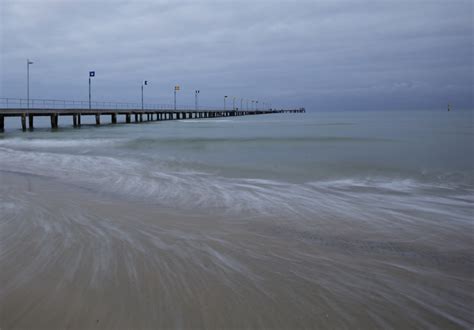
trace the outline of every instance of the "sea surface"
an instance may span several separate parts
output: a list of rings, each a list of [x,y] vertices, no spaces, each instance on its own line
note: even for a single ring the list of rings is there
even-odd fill
[[[21,132],[18,118],[6,118],[6,132],[0,135],[0,329],[29,328],[115,329],[120,328],[220,328],[471,329],[474,325],[474,226],[474,124],[472,111],[422,111],[324,112],[310,111],[304,114],[283,114],[94,126],[90,117],[80,129],[72,128],[71,118],[60,118],[60,128],[52,132],[45,117],[36,119],[34,132]]]

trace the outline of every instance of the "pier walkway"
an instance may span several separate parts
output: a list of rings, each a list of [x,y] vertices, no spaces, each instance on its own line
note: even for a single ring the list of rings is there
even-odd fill
[[[146,121],[161,121],[225,117],[255,115],[283,113],[298,113],[305,112],[305,108],[295,109],[286,109],[244,110],[194,109],[168,109],[162,108],[148,109],[132,108],[127,107],[119,108],[116,103],[114,107],[108,107],[100,108],[96,104],[94,108],[72,107],[68,107],[66,103],[61,107],[59,103],[54,107],[42,107],[40,103],[36,102],[34,108],[30,107],[15,107],[15,103],[10,102],[7,108],[0,99],[0,132],[4,131],[5,117],[16,117],[20,118],[22,130],[34,130],[34,118],[42,116],[50,117],[51,128],[58,128],[58,117],[65,116],[71,117],[73,127],[80,127],[82,116],[94,116],[96,125],[101,125],[101,116],[110,116],[112,124],[123,123],[138,123]],[[24,101],[23,106],[28,105]]]

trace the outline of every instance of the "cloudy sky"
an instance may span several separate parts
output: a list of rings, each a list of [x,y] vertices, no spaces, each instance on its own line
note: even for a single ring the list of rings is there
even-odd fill
[[[26,57],[35,61],[31,68],[31,98],[88,99],[88,70],[96,70],[96,76],[93,80],[93,96],[95,100],[139,102],[140,98],[140,84],[145,78],[151,82],[144,92],[148,103],[172,103],[174,84],[182,86],[177,103],[193,104],[195,88],[201,90],[200,104],[220,106],[224,95],[270,102],[277,107],[302,106],[314,110],[375,109],[445,109],[448,102],[459,108],[473,108],[473,0],[404,0],[384,1],[294,0],[290,1],[268,0],[196,0],[192,1],[166,0],[0,0],[0,97],[26,97]]]

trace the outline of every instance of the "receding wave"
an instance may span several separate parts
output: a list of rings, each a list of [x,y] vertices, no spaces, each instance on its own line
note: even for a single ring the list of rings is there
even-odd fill
[[[171,203],[183,209],[199,209],[208,210],[217,209],[225,213],[239,214],[245,212],[257,214],[287,216],[296,215],[307,219],[326,216],[344,216],[371,219],[376,222],[390,221],[391,215],[397,214],[398,219],[410,219],[409,212],[426,212],[435,217],[448,216],[464,222],[469,222],[473,204],[473,189],[447,183],[428,184],[409,179],[398,180],[385,178],[351,179],[297,183],[260,179],[230,178],[192,170],[172,170],[163,165],[152,164],[132,159],[127,160],[103,156],[57,154],[45,152],[26,152],[0,147],[0,170],[51,177],[62,181],[108,193],[121,194],[135,198],[144,198],[158,204],[168,205]]]
[[[96,146],[94,147],[112,145],[118,143],[123,139],[86,139],[88,138],[80,139],[34,139],[14,138],[8,139],[0,140],[0,147],[10,148],[25,149],[39,149],[62,148],[80,147],[87,146]]]
[[[230,138],[232,137],[220,138],[204,138],[200,137],[172,138],[141,138],[125,141],[122,145],[133,147],[149,147],[150,145],[163,144],[171,144],[169,145],[184,144],[188,145],[197,144],[231,144],[240,143],[244,144],[255,143],[261,144],[268,143],[288,144],[293,143],[352,143],[389,142],[393,140],[376,138],[361,138],[337,136],[323,136],[319,137],[247,137],[249,138],[242,137]]]

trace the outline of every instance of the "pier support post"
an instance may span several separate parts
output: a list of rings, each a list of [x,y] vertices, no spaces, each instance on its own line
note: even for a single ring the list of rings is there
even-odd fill
[[[140,122],[143,122],[143,115],[141,112],[139,116]]]
[[[4,132],[4,115],[0,115],[0,132]]]
[[[22,113],[21,118],[21,122],[22,130],[25,131],[26,131],[26,114],[24,113]]]
[[[53,113],[53,115],[52,113],[50,117],[51,123],[51,128],[53,129],[57,129],[58,127],[58,115],[57,113]]]
[[[73,127],[77,127],[77,114],[73,114],[72,118],[73,116]]]
[[[111,114],[111,120],[112,124],[116,124],[117,122],[117,115],[118,114],[115,113]]]
[[[31,114],[28,115],[29,123],[29,129],[32,130],[34,129],[34,116]]]
[[[95,117],[96,125],[100,125],[100,114],[96,114]]]
[[[137,123],[139,121],[138,116],[138,114],[135,114],[135,122]]]
[[[81,127],[81,113],[78,113],[77,116],[77,123],[78,127]]]
[[[129,114],[127,114],[125,115],[126,119],[126,123],[131,123],[131,115]]]

